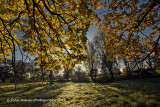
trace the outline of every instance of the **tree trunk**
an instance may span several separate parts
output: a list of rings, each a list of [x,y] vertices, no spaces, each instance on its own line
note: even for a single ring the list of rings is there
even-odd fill
[[[90,76],[93,82],[97,82],[96,81],[93,75],[94,71],[92,68],[90,71]]]
[[[49,78],[50,76],[50,84],[53,84],[53,71],[50,71]]]
[[[42,70],[42,83],[45,82],[44,73]]]
[[[5,84],[5,80],[7,79],[3,78],[1,79],[3,84],[4,82]]]
[[[114,80],[114,75],[112,69],[110,67],[109,71],[112,79]]]

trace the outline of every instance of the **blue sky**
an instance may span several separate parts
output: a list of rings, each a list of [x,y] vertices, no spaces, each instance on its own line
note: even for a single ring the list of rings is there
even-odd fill
[[[90,40],[92,40],[94,36],[97,31],[97,28],[92,26],[88,29],[90,30],[87,32],[87,38]]]

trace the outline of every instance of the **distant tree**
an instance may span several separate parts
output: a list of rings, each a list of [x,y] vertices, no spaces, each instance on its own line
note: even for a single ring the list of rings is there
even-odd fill
[[[63,71],[64,75],[63,75],[66,80],[69,81],[69,77],[70,79],[73,72],[73,69],[66,69]]]
[[[1,65],[0,70],[0,78],[3,84],[4,83],[5,83],[7,78],[9,78],[9,74],[12,68],[8,66],[2,67]]]
[[[77,82],[88,82],[89,80],[89,76],[91,75],[88,75],[87,71],[83,71],[81,67],[79,66],[78,66],[75,68],[75,72],[74,70],[72,77],[71,75],[71,80]],[[96,79],[92,80],[93,81]]]
[[[88,82],[89,81],[89,77],[87,73],[83,71],[75,71],[73,75],[72,81],[81,82]]]
[[[107,70],[108,70],[110,74],[112,79],[114,79],[114,74],[113,67],[114,61],[112,61],[108,60],[106,56],[103,56],[102,63],[101,64],[102,68],[101,66],[102,69],[105,73],[105,75]]]
[[[97,61],[98,59],[101,65],[98,66],[101,66],[101,70],[103,71],[106,76],[107,74],[107,72],[108,70],[111,76],[113,80],[114,79],[114,75],[113,66],[116,61],[116,57],[112,60],[110,60],[107,56],[111,54],[110,51],[107,51],[104,49],[106,45],[105,36],[106,36],[105,33],[104,33],[100,31],[98,32],[97,32],[93,39],[93,43],[95,47],[96,51],[96,55],[98,56]]]
[[[124,58],[123,60],[124,62],[125,67],[123,71],[124,71],[126,77],[127,75],[128,77],[132,75],[131,72],[132,74],[132,69],[131,71],[132,67],[131,69],[131,64],[134,64],[128,61],[128,60]],[[136,58],[135,61],[137,61]],[[139,67],[139,66],[138,65],[138,67]]]
[[[95,54],[96,54],[96,50],[94,44],[90,41],[88,41],[87,48],[87,55],[88,55],[90,59],[85,63],[87,63],[87,67],[89,71],[89,75],[93,81],[96,81],[96,77],[95,79],[96,75],[95,77],[96,73],[96,68],[98,64],[97,65]]]
[[[155,58],[157,59],[153,61],[155,61],[155,71],[156,69],[158,73],[158,70],[160,74],[160,58]]]

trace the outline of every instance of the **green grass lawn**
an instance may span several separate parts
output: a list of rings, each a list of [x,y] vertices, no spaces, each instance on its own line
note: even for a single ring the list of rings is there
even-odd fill
[[[154,79],[132,80],[128,80],[110,83],[101,84],[95,83],[79,83],[67,82],[59,83],[57,82],[52,85],[48,83],[36,83],[18,84],[18,87],[16,91],[14,91],[14,84],[0,84],[0,107],[60,107],[75,107],[79,106],[86,107],[106,107],[110,106],[117,107],[156,107],[160,106],[160,78],[156,78]]]

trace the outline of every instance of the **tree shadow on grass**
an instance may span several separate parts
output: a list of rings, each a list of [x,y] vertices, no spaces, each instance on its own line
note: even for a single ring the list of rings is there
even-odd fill
[[[132,106],[136,106],[154,107],[158,107],[156,106],[160,105],[160,78],[153,78],[153,79],[135,80],[128,80],[116,82],[115,83],[99,84],[99,86],[93,86],[94,89],[98,91],[99,95],[99,96],[103,96],[103,99],[105,99],[105,101],[101,102],[101,106],[123,106],[121,107],[127,106],[127,107]]]
[[[28,107],[32,106],[41,107],[47,105],[47,107],[49,106],[57,106],[61,105],[66,106],[72,106],[99,107],[104,106],[108,107],[112,106],[117,107],[129,107],[133,106],[138,107],[138,106],[151,107],[155,107],[159,105],[160,105],[159,97],[160,89],[160,78],[152,78],[154,79],[134,80],[128,80],[122,81],[103,84],[95,83],[76,83],[70,82],[66,83],[54,83],[53,85],[47,84],[35,84],[37,85],[27,84],[23,86],[26,88],[20,87],[19,88],[18,92],[14,93],[6,94],[7,91],[0,92],[5,94],[1,97],[0,95],[0,105],[4,105],[1,107],[16,107]],[[53,99],[64,98],[67,100],[64,102],[56,102],[52,105],[52,103],[46,101],[46,102],[41,101],[29,102],[7,102],[6,99],[10,99],[15,97],[15,95],[17,99]],[[15,92],[11,90],[7,92]]]
[[[144,79],[134,80],[123,81],[117,82],[112,84],[112,86],[117,88],[119,89],[130,90],[132,92],[136,92],[138,91],[143,93],[144,94],[151,94],[157,96],[157,94],[160,94],[159,91],[160,93],[160,78],[154,78],[150,79],[146,79],[142,80]]]
[[[4,93],[3,92],[5,93],[0,96],[0,105],[2,105],[4,107],[33,107],[31,106],[35,107],[39,107],[43,106],[43,104],[47,103],[47,102],[55,100],[57,95],[61,94],[62,92],[61,87],[64,87],[65,84],[61,85],[63,84],[56,83],[51,85],[49,84],[34,84],[30,83],[32,84],[27,84],[23,86],[18,86],[20,87],[16,90],[18,91],[11,90],[13,89],[6,91],[2,90],[0,91],[4,91],[0,93]],[[7,100],[8,98],[8,102]],[[7,94],[8,93],[10,94]]]

